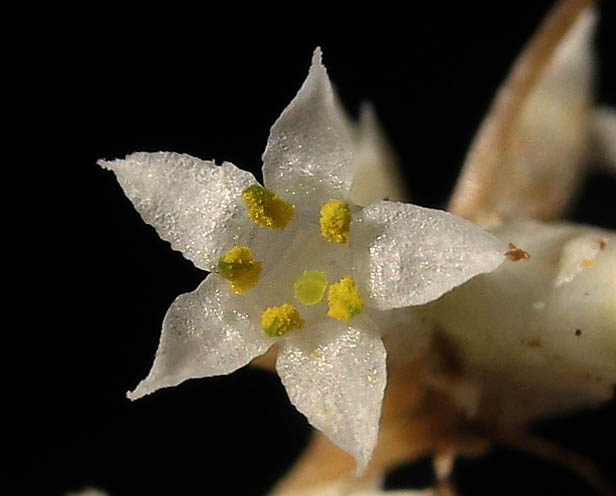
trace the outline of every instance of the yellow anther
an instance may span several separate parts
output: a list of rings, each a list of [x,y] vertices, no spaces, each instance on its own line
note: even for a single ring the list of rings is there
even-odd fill
[[[279,306],[269,307],[262,313],[261,324],[266,334],[271,337],[281,337],[285,335],[295,328],[303,328],[304,322],[298,311],[293,305],[288,304],[284,304]]]
[[[262,268],[261,262],[253,260],[250,248],[243,246],[235,246],[219,259],[218,266],[219,274],[230,282],[231,287],[234,292],[239,294],[251,288],[257,284]]]
[[[364,301],[352,278],[346,277],[329,287],[328,298],[329,309],[327,315],[332,318],[343,321],[347,321],[361,312],[364,306]]]
[[[321,302],[327,286],[327,280],[325,275],[322,271],[312,270],[305,270],[294,283],[294,295],[299,301],[306,305],[314,305]]]
[[[253,185],[248,188],[242,193],[242,197],[248,209],[249,217],[257,224],[265,228],[278,229],[284,229],[294,216],[295,207],[272,192],[258,185]]]
[[[347,242],[349,235],[349,230],[352,214],[348,204],[338,200],[331,200],[323,205],[320,211],[320,226],[322,235],[331,242],[343,244]]]

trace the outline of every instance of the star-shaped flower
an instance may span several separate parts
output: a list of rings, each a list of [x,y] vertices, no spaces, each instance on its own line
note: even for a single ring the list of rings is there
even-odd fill
[[[386,352],[380,336],[388,321],[391,309],[427,303],[476,275],[493,270],[503,261],[506,248],[495,238],[470,223],[445,212],[381,200],[363,209],[351,203],[349,196],[354,176],[354,147],[317,49],[307,78],[300,91],[273,126],[263,158],[264,189],[253,176],[229,163],[218,164],[175,153],[136,153],[123,160],[99,161],[100,165],[114,171],[125,192],[147,223],[199,268],[212,272],[195,291],[177,298],[164,319],[161,340],[151,372],[128,397],[134,399],[192,378],[227,374],[243,366],[278,343],[276,368],[293,404],[320,430],[355,457],[360,471],[367,465],[377,438],[381,404],[386,381]]]

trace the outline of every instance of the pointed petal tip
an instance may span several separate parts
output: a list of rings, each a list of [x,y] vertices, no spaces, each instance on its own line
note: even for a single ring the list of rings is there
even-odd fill
[[[370,139],[375,140],[380,136],[382,141],[385,141],[387,147],[389,145],[385,140],[383,131],[377,117],[375,108],[372,102],[366,100],[361,103],[359,111],[359,122],[358,122],[361,135],[365,141]],[[382,159],[388,162],[392,160],[391,157]]]
[[[321,47],[317,46],[314,51],[312,57],[312,66],[323,66],[322,61],[322,52]]]
[[[134,152],[126,155],[124,158],[106,159],[98,159],[96,163],[98,165],[104,169],[108,170],[113,171],[117,170],[119,166],[121,166],[126,163],[135,158],[140,159],[144,159],[147,154],[140,152]]]
[[[151,388],[146,387],[145,380],[143,380],[131,391],[126,391],[126,397],[131,401],[135,401],[155,391]]]
[[[101,159],[97,160],[96,164],[102,168],[108,170],[112,170],[112,165],[111,167],[112,162],[105,159]]]
[[[331,84],[328,77],[327,70],[322,61],[323,55],[322,51],[320,47],[316,47],[313,53],[311,61],[311,65],[309,71],[309,80],[310,76],[318,78],[322,78],[323,81],[324,79],[329,87]]]
[[[368,464],[371,458],[372,453],[365,454],[367,453],[361,453],[353,454],[355,461],[356,466],[352,473],[354,477],[360,477],[364,475]]]
[[[360,120],[365,119],[376,119],[376,114],[375,107],[372,101],[366,100],[361,102],[360,107],[359,116],[360,114]]]
[[[127,391],[126,394],[126,398],[130,400],[130,401],[134,401],[140,398],[141,398],[141,396],[136,394],[136,390],[132,390],[134,391]]]

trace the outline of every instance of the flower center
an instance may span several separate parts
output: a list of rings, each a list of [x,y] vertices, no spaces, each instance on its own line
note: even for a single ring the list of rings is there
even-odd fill
[[[249,216],[254,222],[262,227],[274,229],[284,229],[294,216],[295,207],[272,192],[258,185],[253,185],[248,188],[242,193],[242,197],[248,209]]]
[[[233,291],[239,294],[251,288],[257,284],[262,268],[261,262],[254,260],[250,248],[243,246],[235,246],[222,257],[221,257],[218,263],[218,270],[220,275],[224,278],[228,280]]]
[[[348,321],[363,311],[364,301],[353,279],[344,268],[348,257],[348,248],[344,246],[349,240],[352,214],[349,204],[343,201],[333,199],[321,205],[319,216],[320,234],[332,244],[325,243],[318,237],[307,239],[294,238],[288,246],[294,251],[299,249],[300,253],[287,253],[279,263],[279,269],[267,274],[263,286],[263,291],[272,288],[273,294],[263,294],[264,302],[261,317],[261,325],[265,333],[272,338],[283,337],[295,329],[304,327],[305,322],[297,308],[289,303],[292,297],[289,293],[292,285],[294,298],[306,306],[301,311],[308,320],[322,319],[324,315],[340,321]],[[295,216],[295,206],[260,185],[253,185],[243,191],[242,196],[249,218],[260,227],[283,230]],[[262,263],[253,259],[251,250],[245,246],[235,246],[219,260],[218,269],[221,276],[229,281],[232,290],[237,294],[252,288],[258,283],[262,269]],[[312,228],[309,224],[304,231],[293,230],[292,237],[299,233],[314,236]],[[305,264],[307,260],[314,266],[324,270],[302,270],[298,265]],[[327,290],[327,312],[315,306],[323,302]],[[338,281],[330,285],[326,274]],[[294,282],[288,277],[301,272]],[[276,288],[282,284],[284,288]]]

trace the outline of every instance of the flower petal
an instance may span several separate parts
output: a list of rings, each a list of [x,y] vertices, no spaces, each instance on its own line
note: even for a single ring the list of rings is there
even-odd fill
[[[366,206],[376,201],[384,199],[395,201],[408,201],[409,196],[404,187],[405,183],[399,163],[392,147],[382,129],[372,105],[365,104],[361,107],[355,145],[356,149],[355,158],[354,176],[350,192],[350,199],[355,205]]]
[[[507,249],[504,243],[471,223],[446,212],[395,202],[380,201],[362,210],[351,225],[351,240],[356,262],[355,267],[355,279],[370,300],[370,305],[381,309],[385,309],[424,304],[435,299],[478,274],[492,271],[502,263]]]
[[[271,128],[269,139],[263,157],[263,173],[265,186],[295,203],[304,200],[328,200],[334,198],[346,198],[351,185],[353,173],[353,146],[343,117],[336,102],[326,70],[321,61],[321,51],[317,48],[314,53],[308,76],[298,93]]]
[[[332,441],[355,457],[359,472],[363,471],[368,463],[377,440],[381,406],[386,379],[386,370],[385,366],[386,352],[381,340],[377,335],[354,327],[328,320],[320,326],[307,329],[280,344],[276,368],[291,400],[298,410],[306,416],[311,424],[329,437]]]
[[[429,349],[433,336],[434,328],[423,317],[419,310],[424,307],[404,307],[387,310],[379,310],[372,308],[366,308],[365,311],[372,320],[379,323],[379,332],[382,337],[387,353],[388,365],[393,366],[407,366],[425,356]]]
[[[211,274],[201,284],[197,290],[180,296],[173,302],[164,319],[161,338],[152,369],[147,377],[134,390],[126,394],[132,401],[159,389],[177,385],[188,379],[227,374],[247,364],[255,357],[265,353],[273,341],[265,336],[260,329],[254,326],[248,312],[250,301],[229,291],[226,281],[215,274]]]
[[[228,162],[219,167],[210,161],[204,161],[187,155],[168,152],[152,153],[134,153],[123,160],[99,161],[99,165],[114,172],[125,193],[146,222],[154,226],[160,236],[171,243],[172,248],[179,251],[199,268],[210,271],[216,266],[219,257],[226,251],[245,240],[250,239],[257,228],[250,220],[242,203],[241,192],[257,181],[250,173],[241,170]]]

